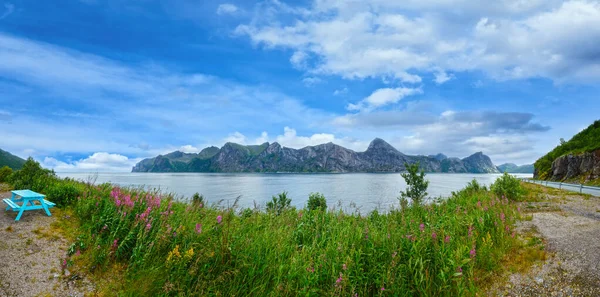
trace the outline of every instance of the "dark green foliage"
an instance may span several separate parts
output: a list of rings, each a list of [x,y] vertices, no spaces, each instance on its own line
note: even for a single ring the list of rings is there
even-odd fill
[[[41,165],[30,157],[23,165],[21,169],[13,173],[9,178],[9,183],[11,183],[15,189],[29,189],[35,191],[40,191],[46,188],[55,176],[54,172],[50,170],[42,168]]]
[[[600,119],[588,127],[571,138],[569,141],[563,142],[547,154],[536,161],[534,165],[537,172],[537,177],[541,179],[546,179],[552,177],[551,168],[553,161],[562,156],[570,154],[577,154],[594,151],[600,149]]]
[[[204,196],[197,192],[193,194],[192,199],[192,204],[201,207],[205,205],[205,201]]]
[[[427,189],[430,181],[425,180],[425,174],[423,170],[419,170],[419,162],[410,165],[405,163],[406,170],[407,168],[407,173],[402,173],[401,175],[404,179],[407,185],[406,191],[401,191],[400,195],[401,205],[402,203],[402,199],[411,199],[413,204],[418,206],[422,204],[424,199],[427,195]]]
[[[524,191],[521,185],[519,180],[515,177],[507,173],[505,173],[500,177],[490,186],[490,190],[499,197],[504,197],[510,200],[515,201],[519,201],[524,193]]]
[[[28,158],[21,170],[13,172],[9,177],[8,181],[16,189],[22,190],[26,189],[45,194],[47,199],[55,203],[60,206],[68,205],[81,195],[84,186],[80,183],[71,179],[59,179],[52,170],[42,168],[40,164],[31,158]]]
[[[272,197],[272,201],[268,202],[267,203],[267,211],[276,213],[278,215],[282,213],[282,212],[290,207],[291,200],[287,196],[287,192],[283,192],[275,196]]]
[[[14,170],[18,170],[19,169],[24,165],[25,161],[25,160],[21,158],[11,154],[10,153],[0,149],[0,167],[8,166],[9,167]]]
[[[10,167],[6,166],[0,168],[0,182],[5,182],[7,181],[9,176],[11,175],[13,171]]]
[[[310,210],[320,210],[325,211],[327,208],[326,199],[324,195],[320,193],[311,193],[308,200],[307,207]]]

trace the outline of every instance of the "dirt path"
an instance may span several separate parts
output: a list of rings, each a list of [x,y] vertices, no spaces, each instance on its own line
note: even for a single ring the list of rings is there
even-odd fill
[[[507,282],[492,290],[490,295],[501,296],[600,296],[600,198],[566,193],[561,191],[537,188],[539,201],[522,203],[521,207],[532,216],[531,220],[521,222],[519,227],[520,233],[534,232],[544,239],[545,248],[551,255],[544,263],[540,263],[524,274],[514,274],[509,276]]]
[[[2,203],[0,210],[0,296],[83,296],[87,292],[93,292],[93,286],[87,281],[76,275],[72,275],[68,270],[63,270],[61,262],[65,257],[68,244],[66,240],[52,230],[52,226],[56,219],[56,215],[60,215],[58,211],[54,212],[52,217],[48,217],[41,211],[25,211],[19,222],[14,222],[17,212],[5,211],[5,204]],[[10,197],[10,192],[0,192],[0,199]]]

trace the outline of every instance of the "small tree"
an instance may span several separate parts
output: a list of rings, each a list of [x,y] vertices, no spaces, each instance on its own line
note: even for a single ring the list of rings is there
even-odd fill
[[[271,201],[267,203],[267,211],[276,213],[277,215],[281,214],[284,210],[290,207],[291,200],[287,196],[287,192],[284,191],[276,196],[272,196],[272,201]]]
[[[197,192],[193,194],[192,199],[192,203],[193,205],[202,207],[205,205],[205,201],[204,196]]]
[[[401,191],[399,200],[400,200],[401,205],[405,205],[407,198],[411,199],[414,205],[421,205],[424,199],[428,194],[426,191],[429,185],[429,181],[425,180],[425,174],[423,170],[419,171],[419,162],[410,165],[405,162],[405,165],[407,172],[401,174],[405,181],[407,185],[406,191]]]
[[[490,190],[499,197],[504,197],[510,200],[519,201],[524,193],[524,189],[523,189],[519,180],[515,177],[507,173],[505,173],[500,177],[490,186]]]
[[[320,193],[311,193],[309,196],[307,207],[310,211],[319,209],[323,211],[325,211],[327,208],[326,200],[324,196]]]

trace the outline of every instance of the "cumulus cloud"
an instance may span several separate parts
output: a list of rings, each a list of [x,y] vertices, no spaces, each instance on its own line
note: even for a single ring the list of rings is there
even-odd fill
[[[361,101],[356,104],[348,104],[347,109],[351,111],[370,111],[383,106],[396,103],[407,96],[423,93],[420,88],[408,88],[402,87],[400,88],[383,88],[376,90],[370,95]]]
[[[217,8],[217,9],[216,13],[219,15],[232,14],[236,13],[238,11],[238,7],[236,5],[228,3],[223,3],[225,4],[220,4]]]
[[[113,154],[105,152],[97,152],[87,157],[73,162],[64,162],[51,157],[45,157],[42,162],[43,166],[58,171],[66,172],[67,171],[92,172],[97,172],[101,171],[110,172],[123,172],[130,171],[132,167],[140,159],[129,159],[128,157],[118,154]]]
[[[333,93],[334,96],[344,95],[348,93],[348,89],[349,88],[345,87],[341,89],[336,89]]]
[[[237,34],[248,36],[253,43],[263,45],[268,48],[286,48],[298,53],[314,55],[316,63],[308,72],[333,74],[352,79],[375,77],[393,78],[406,83],[418,83],[422,80],[418,73],[434,73],[436,83],[441,84],[452,78],[447,72],[480,70],[497,80],[544,77],[560,82],[600,81],[600,52],[595,44],[589,40],[600,40],[600,3],[596,1],[575,0],[567,1],[497,1],[484,5],[477,2],[460,0],[396,1],[367,0],[361,1],[315,0],[308,7],[282,8],[278,1],[257,6],[259,12],[251,23],[239,25],[236,29]]]
[[[184,153],[197,153],[201,151],[202,150],[194,146],[190,145],[185,145],[180,147],[179,148],[178,150]]]
[[[317,77],[306,77],[302,80],[305,85],[309,87],[323,82],[323,80]]]
[[[3,4],[5,11],[1,14],[0,15],[0,20],[1,20],[7,17],[14,12],[15,8],[16,7],[12,4],[7,2],[8,3],[4,3],[4,6]]]

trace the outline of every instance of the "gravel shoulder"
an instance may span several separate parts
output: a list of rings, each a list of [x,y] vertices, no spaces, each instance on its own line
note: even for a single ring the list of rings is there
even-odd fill
[[[71,274],[68,269],[64,270],[61,262],[65,257],[69,242],[51,228],[61,214],[57,209],[51,209],[53,216],[48,218],[42,210],[36,211],[25,211],[19,222],[14,222],[17,212],[5,211],[6,204],[2,203],[0,213],[0,296],[82,296],[93,295],[94,287],[89,281],[76,274]],[[10,192],[0,192],[0,199],[10,197]]]
[[[545,248],[550,255],[544,262],[538,263],[525,273],[517,273],[507,276],[504,283],[496,284],[487,294],[491,296],[600,296],[600,197],[584,196],[561,191],[536,188],[539,192],[537,202],[524,202],[520,206],[532,219],[519,222],[518,230],[521,234],[534,233],[543,239]]]

